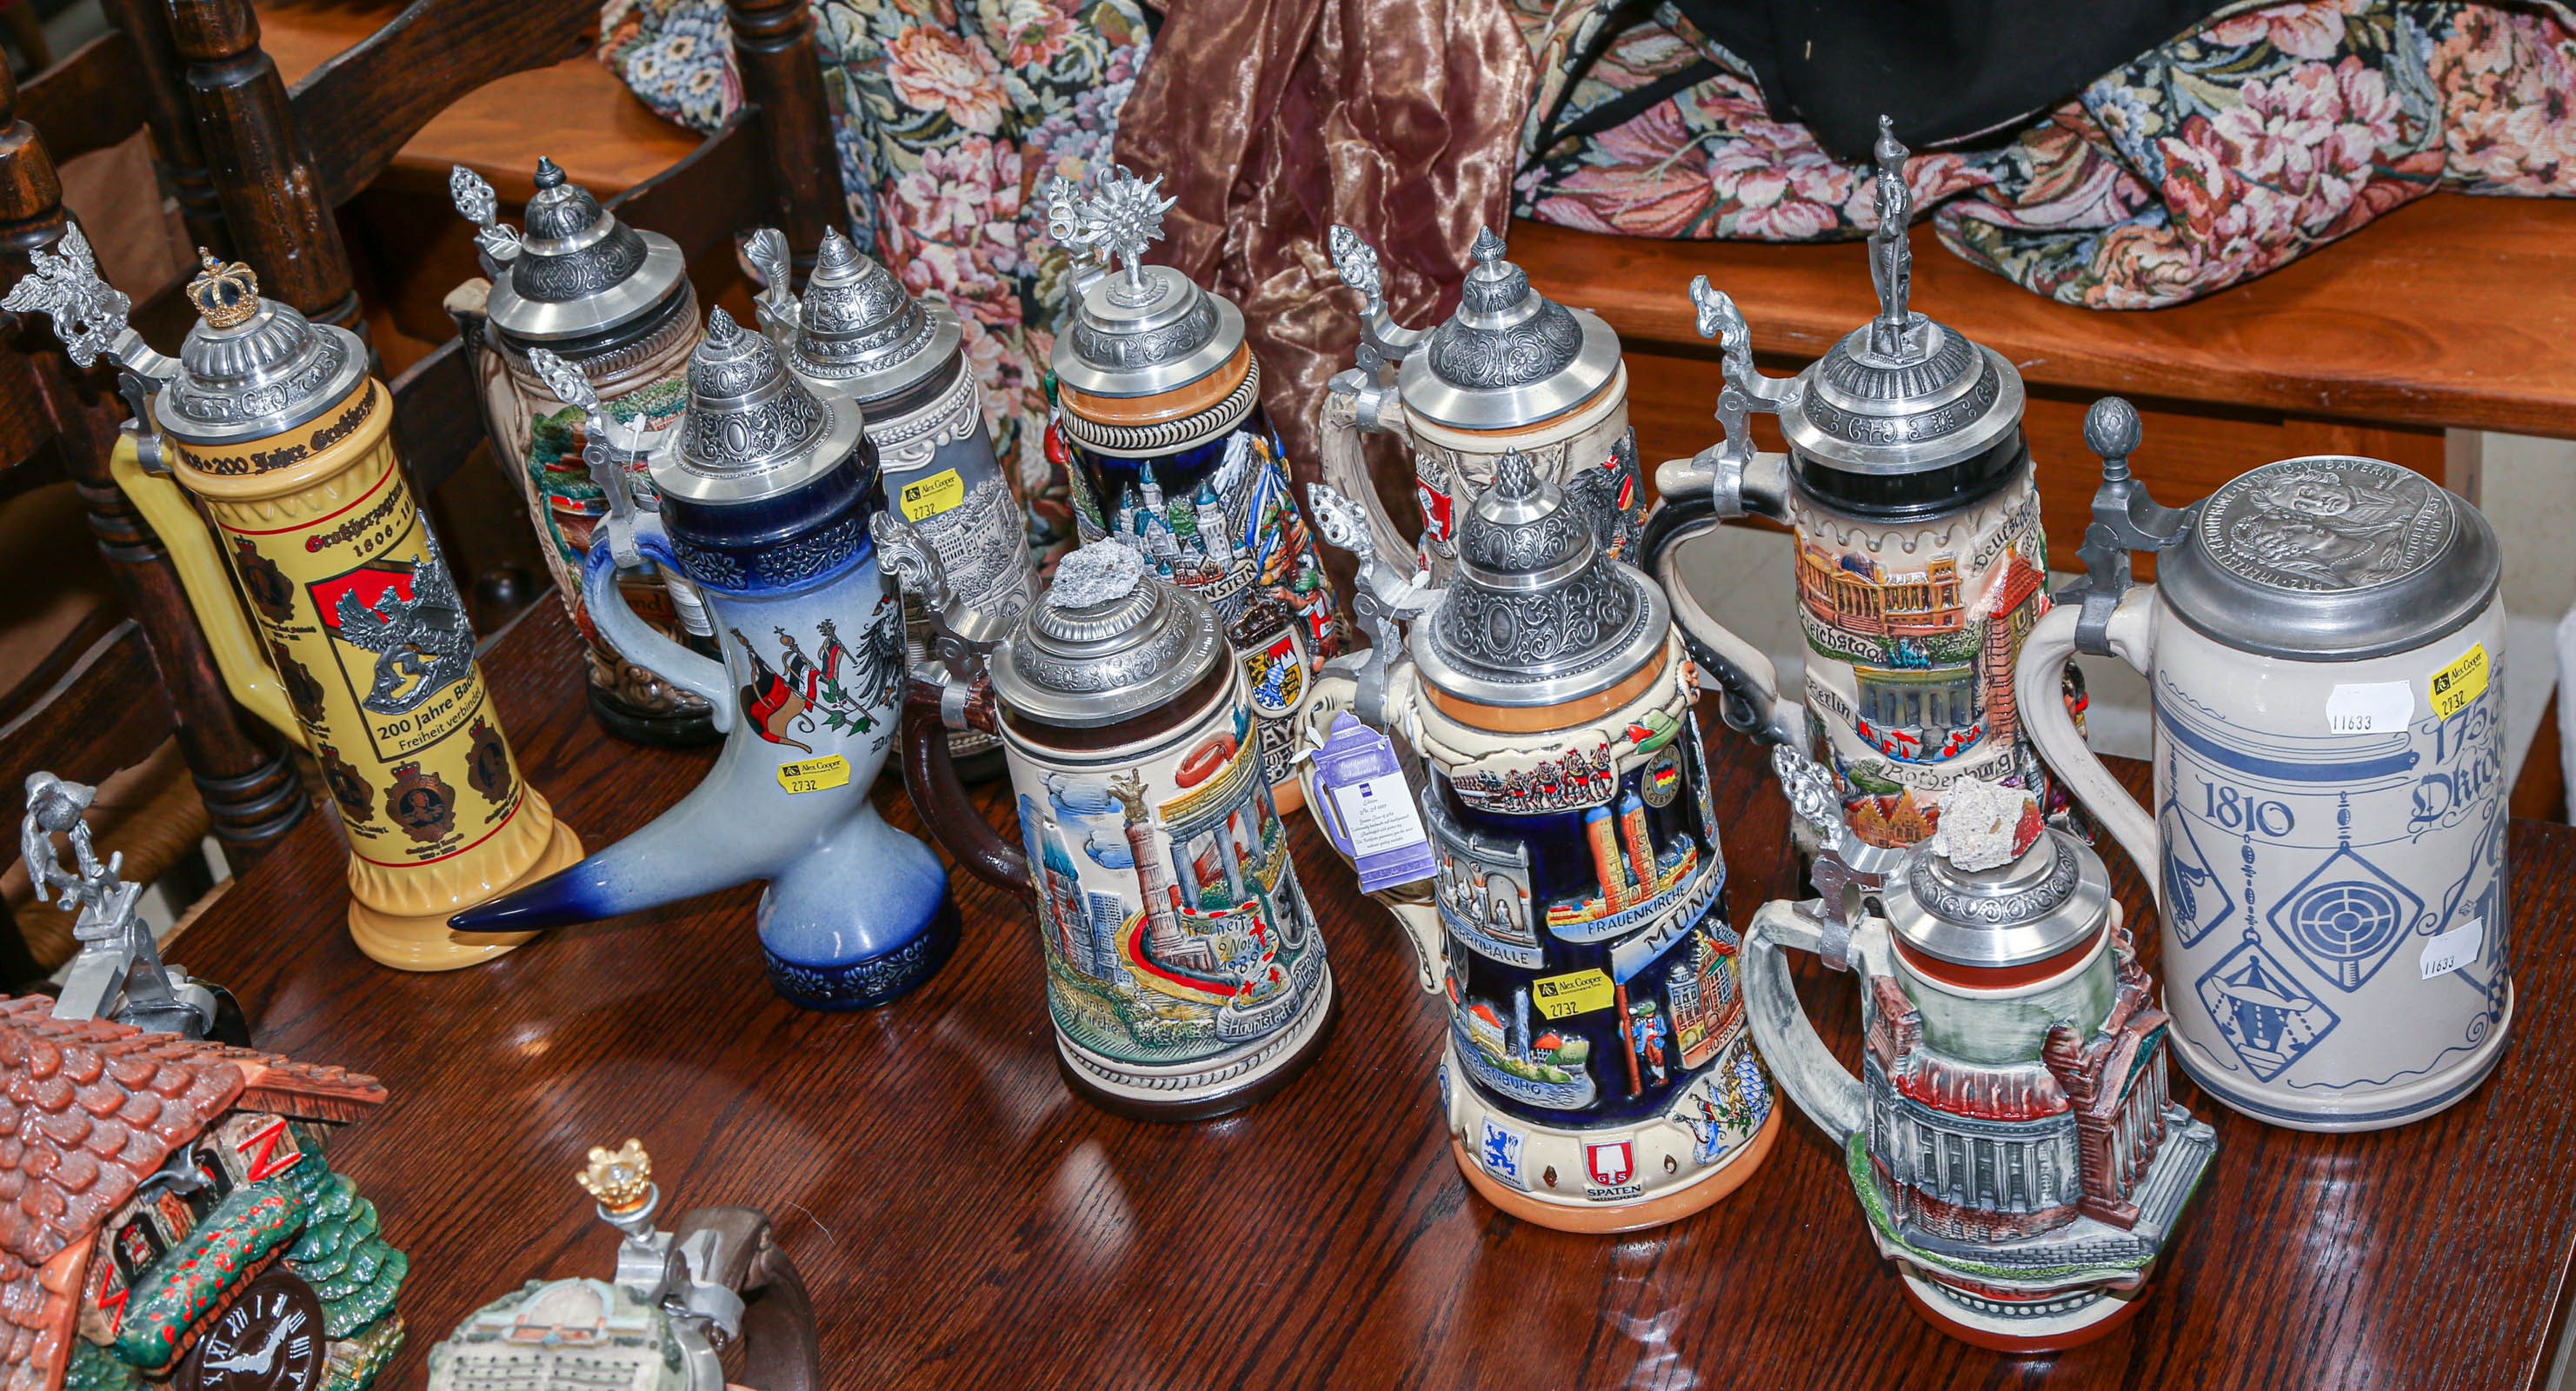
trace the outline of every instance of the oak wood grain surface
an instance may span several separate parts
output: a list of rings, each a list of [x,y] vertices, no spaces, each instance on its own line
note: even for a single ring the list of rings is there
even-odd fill
[[[425,1350],[475,1307],[533,1277],[607,1273],[613,1241],[570,1179],[585,1146],[641,1136],[672,1210],[717,1202],[765,1206],[812,1289],[833,1387],[2036,1387],[2489,1388],[2539,1385],[2562,1317],[2576,1220],[2576,1097],[2568,1090],[2570,962],[2545,925],[2565,919],[2576,831],[2522,821],[2512,827],[2521,1014],[2499,1071],[2449,1113],[2395,1132],[2331,1138],[2267,1129],[2215,1108],[2177,1076],[2175,1095],[2218,1126],[2221,1151],[2140,1316],[2098,1344],[2056,1358],[2008,1359],[1945,1340],[1906,1310],[1822,1136],[1795,1113],[1763,1171],[1716,1208],[1665,1230],[1620,1239],[1562,1235],[1508,1219],[1465,1190],[1435,1110],[1436,998],[1418,991],[1410,948],[1298,816],[1291,832],[1343,991],[1338,1032],[1311,1072],[1251,1112],[1174,1127],[1113,1119],[1070,1098],[1057,1078],[1027,909],[960,873],[964,945],[932,983],[888,1008],[852,1016],[801,1013],[762,983],[746,888],[612,924],[554,932],[485,968],[412,976],[369,965],[347,941],[342,850],[328,818],[310,818],[178,943],[177,960],[233,987],[255,1014],[260,1045],[381,1075],[392,1103],[338,1140],[337,1156],[413,1260],[401,1305],[413,1333],[390,1384],[419,1386]],[[577,638],[549,602],[487,651],[484,665],[525,770],[594,848],[634,829],[698,781],[705,756],[626,747],[599,733],[581,710]],[[1789,880],[1784,808],[1755,749],[1723,734],[1710,743],[1738,921]],[[1811,1006],[1848,1059],[1858,1019],[1852,982],[1801,964]],[[2115,856],[2114,885],[2133,912],[2145,903],[2137,877]],[[915,825],[901,791],[880,784],[880,805]]]
[[[2254,280],[2176,308],[2133,312],[2089,311],[2016,290],[1940,247],[1928,222],[1913,231],[1913,306],[2007,356],[2033,385],[2170,398],[2372,423],[2477,428],[2556,437],[2576,436],[2576,202],[2435,194],[2394,210],[2357,233]],[[1743,307],[1758,352],[1813,359],[1876,312],[1864,243],[1781,245],[1620,238],[1516,220],[1509,252],[1540,289],[1604,315],[1629,349],[1714,357],[1713,345],[1697,336],[1686,288],[1702,272]]]

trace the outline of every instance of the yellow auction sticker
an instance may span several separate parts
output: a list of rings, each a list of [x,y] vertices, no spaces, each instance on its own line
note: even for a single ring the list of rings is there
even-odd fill
[[[959,505],[964,500],[965,490],[961,477],[953,468],[932,476],[908,483],[901,488],[898,501],[902,515],[909,521],[919,521],[945,512]]]
[[[850,771],[847,760],[840,754],[794,761],[780,765],[777,771],[778,782],[787,793],[796,794],[841,787],[849,783]]]
[[[1549,1019],[1562,1019],[1610,1007],[1614,999],[1614,986],[1609,976],[1598,968],[1532,981],[1532,997],[1542,1014]]]
[[[2449,719],[2486,692],[2490,678],[2490,663],[2482,643],[2477,643],[2450,663],[2435,672],[2430,679],[2430,705],[2438,719]]]

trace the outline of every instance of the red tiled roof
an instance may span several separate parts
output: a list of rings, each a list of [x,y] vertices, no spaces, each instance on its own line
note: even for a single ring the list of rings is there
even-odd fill
[[[7,1370],[0,1391],[54,1391],[62,1381],[80,1270],[46,1270],[48,1263],[93,1235],[133,1194],[142,1179],[229,1109],[245,1104],[309,1119],[347,1121],[381,1103],[386,1093],[374,1079],[338,1068],[297,1064],[280,1057],[106,1022],[54,1020],[49,999],[0,999],[0,1366]]]
[[[1987,1068],[1949,1062],[1933,1054],[1918,1051],[1907,1054],[1896,1073],[1895,1084],[1902,1093],[1938,1111],[1998,1121],[2034,1120],[2068,1112],[2071,1102],[2057,1079],[2045,1067],[2033,1065]]]

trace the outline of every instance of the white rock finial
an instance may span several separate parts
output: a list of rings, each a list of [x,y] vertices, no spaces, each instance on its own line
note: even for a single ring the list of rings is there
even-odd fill
[[[2014,860],[2016,832],[2033,799],[2027,790],[1964,778],[1941,791],[1938,800],[1940,814],[1935,832],[1926,845],[1929,852],[1943,856],[1959,870],[1974,872],[1999,867]]]

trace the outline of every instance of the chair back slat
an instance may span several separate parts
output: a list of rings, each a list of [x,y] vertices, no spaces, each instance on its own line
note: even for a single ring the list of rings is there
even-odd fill
[[[146,126],[145,92],[134,79],[137,60],[133,43],[124,33],[110,29],[26,81],[20,95],[18,115],[39,130],[55,160],[62,161],[119,144]]]
[[[500,77],[574,58],[588,49],[598,21],[597,0],[417,0],[373,34],[314,69],[294,86],[288,98],[322,202],[335,207],[365,188],[427,122],[458,99]]]
[[[175,727],[168,701],[159,697],[163,684],[138,622],[125,618],[59,667],[53,685],[34,696],[18,716],[0,727],[0,789],[0,825],[17,826],[25,807],[24,776],[41,769],[76,782],[96,784],[124,768],[139,763],[171,735]]]
[[[485,440],[485,424],[463,337],[451,338],[389,383],[393,412],[391,429],[398,457],[404,462],[415,495],[426,497],[446,482]]]

